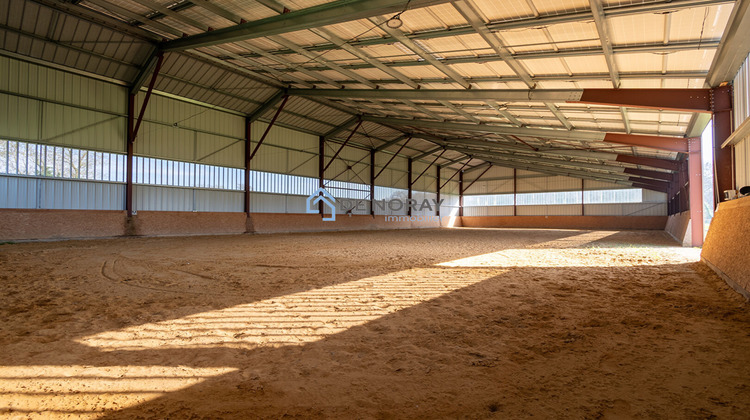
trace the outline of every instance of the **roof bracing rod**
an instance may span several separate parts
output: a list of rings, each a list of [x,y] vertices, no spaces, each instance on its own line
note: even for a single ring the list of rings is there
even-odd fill
[[[472,158],[469,158],[461,167],[460,169],[459,169],[438,188],[442,189],[457,175],[462,172],[467,165],[471,162]]]
[[[140,112],[134,127],[132,136],[133,142],[137,137],[137,135],[145,114],[145,112],[155,85],[155,82],[160,71],[163,63],[163,52],[159,52],[157,60],[143,103],[141,107]]]
[[[392,13],[402,12],[405,4],[404,0],[339,0],[267,18],[165,42],[161,45],[165,51],[177,51],[270,36],[361,19]],[[409,4],[410,10],[444,3],[450,0],[412,0]]]
[[[272,128],[287,102],[290,97],[285,95],[283,100],[279,106],[276,112],[271,120],[268,125],[262,136],[249,156],[247,160],[248,162],[252,160],[256,154],[266,138]]]
[[[442,156],[445,153],[446,149],[443,149],[443,150],[425,169],[415,178],[417,179],[412,180],[410,185],[414,185],[427,171],[430,167],[434,165]]]
[[[493,163],[489,163],[485,170],[478,176],[471,181],[470,184],[463,189],[463,190],[464,195],[466,191],[472,186],[484,175],[493,167]],[[475,167],[471,169],[475,169],[477,167]]]
[[[382,173],[392,162],[400,153],[406,145],[411,139],[411,137],[408,137],[406,141],[402,144],[397,152],[393,154],[386,164],[382,167],[380,171],[375,175],[374,175],[373,179],[377,179]],[[374,149],[375,152],[378,149]]]
[[[353,136],[359,128],[361,125],[363,121],[360,119],[355,127],[350,133],[346,140],[344,141],[328,163],[323,169],[324,173],[331,165]]]

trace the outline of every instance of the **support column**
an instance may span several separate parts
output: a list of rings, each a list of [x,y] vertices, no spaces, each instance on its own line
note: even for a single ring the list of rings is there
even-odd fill
[[[436,176],[437,180],[436,187],[436,195],[437,203],[441,202],[440,201],[441,187],[441,170],[440,166],[436,166]],[[435,212],[436,212],[436,216],[440,217],[440,209],[439,204],[437,204]]]
[[[513,216],[517,216],[517,169],[514,168],[513,171]]]
[[[463,171],[460,171],[459,174],[459,217],[463,217],[464,213],[463,187],[464,187],[463,175]]]
[[[134,142],[135,97],[134,94],[128,94],[128,101],[127,128],[126,148],[127,152],[126,163],[126,190],[125,205],[128,218],[129,217],[133,216],[133,164]]]
[[[714,202],[717,203],[724,200],[724,196],[723,191],[735,189],[734,182],[734,165],[732,151],[730,147],[722,149],[721,146],[726,139],[731,135],[733,129],[732,122],[732,88],[730,84],[726,86],[713,88],[711,90],[711,105],[713,113],[714,168],[715,168],[715,193]]]
[[[319,183],[319,188],[324,188],[325,156],[325,136],[319,136],[319,169],[318,173]],[[323,203],[319,201],[319,212],[322,217],[324,210]]]
[[[375,214],[374,209],[375,197],[374,199],[375,189],[375,181],[376,177],[375,170],[375,157],[376,153],[375,149],[371,149],[370,152],[370,213],[373,218]]]
[[[412,171],[413,163],[411,158],[409,158],[408,161],[408,203],[407,214],[408,216],[412,216],[411,204],[412,196],[412,181],[413,175]]]
[[[585,216],[585,205],[584,201],[585,195],[585,180],[583,179],[581,179],[581,215],[584,216]]]
[[[251,118],[245,118],[245,144],[244,151],[245,157],[244,180],[244,210],[247,216],[250,217],[250,173],[251,151]]]
[[[688,163],[689,203],[691,226],[691,246],[695,247],[702,246],[703,242],[703,207],[702,184],[701,144],[699,138],[694,139],[690,139]]]

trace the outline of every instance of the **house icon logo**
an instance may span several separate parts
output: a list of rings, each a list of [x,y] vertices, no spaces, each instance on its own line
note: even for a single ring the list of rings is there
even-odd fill
[[[321,220],[326,221],[335,221],[336,219],[335,198],[328,193],[325,189],[321,187],[308,197],[306,201],[306,213],[316,214],[320,211],[314,206],[320,202],[321,202],[325,205],[330,209],[331,217],[325,217]]]

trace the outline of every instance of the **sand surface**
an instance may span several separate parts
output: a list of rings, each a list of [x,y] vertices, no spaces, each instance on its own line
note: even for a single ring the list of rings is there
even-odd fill
[[[0,245],[0,417],[17,418],[499,418],[747,418],[750,406],[750,314],[744,300],[699,262],[697,250],[679,248],[661,232],[614,232],[559,230],[444,229],[440,230],[172,238],[141,238]]]

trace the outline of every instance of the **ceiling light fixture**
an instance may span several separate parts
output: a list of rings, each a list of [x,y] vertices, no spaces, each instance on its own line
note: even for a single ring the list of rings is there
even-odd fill
[[[390,28],[395,29],[399,28],[403,25],[403,21],[400,18],[400,13],[390,18],[386,23],[386,25]]]

